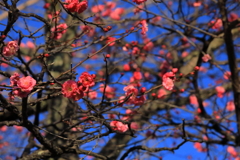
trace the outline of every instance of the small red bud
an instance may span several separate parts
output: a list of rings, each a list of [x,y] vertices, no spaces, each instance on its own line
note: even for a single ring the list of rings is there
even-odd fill
[[[6,35],[2,35],[1,38],[2,39],[6,38]]]
[[[142,87],[140,90],[141,93],[145,93],[146,91],[146,87]]]
[[[113,28],[111,26],[107,26],[108,31],[109,31]]]
[[[132,31],[136,28],[133,27],[131,27],[130,30]]]
[[[180,92],[184,92],[186,90],[184,89],[180,89]]]
[[[76,47],[76,44],[71,44],[72,47]]]
[[[198,70],[201,68],[199,66],[194,66],[196,67],[193,69]]]
[[[83,42],[86,44],[88,44],[88,41],[86,40]]]
[[[194,72],[190,72],[191,75],[194,75]]]
[[[53,83],[50,83],[50,85],[54,85],[56,83],[51,82]]]
[[[49,57],[50,55],[47,53],[46,52],[43,56],[45,57]]]
[[[150,94],[154,97],[156,96],[156,93],[154,93]]]
[[[106,58],[110,58],[110,54],[106,54]]]
[[[108,32],[108,29],[107,28],[103,28],[104,33],[105,32]]]

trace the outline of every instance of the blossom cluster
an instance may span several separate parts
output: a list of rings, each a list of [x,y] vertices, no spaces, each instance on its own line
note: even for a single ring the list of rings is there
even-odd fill
[[[164,74],[162,80],[162,85],[163,85],[165,89],[170,90],[172,90],[174,86],[175,74],[174,72],[168,72]]]
[[[67,3],[63,6],[69,11],[72,12],[76,12],[80,14],[81,13],[87,9],[88,5],[88,4],[87,0],[82,0],[80,3],[79,0],[66,0],[65,3]]]
[[[104,4],[97,5],[92,7],[91,11],[96,14],[96,13],[100,13],[101,11],[101,16],[105,17],[109,17],[108,16],[114,20],[120,20],[123,13],[124,13],[125,9],[123,8],[115,8],[117,4],[114,2],[109,2],[111,1],[105,3],[107,4],[103,5]]]
[[[9,56],[7,57],[12,56],[18,51],[19,47],[17,41],[9,41],[6,45],[3,50],[3,55],[5,56]]]
[[[133,104],[137,106],[140,105],[144,104],[144,103],[146,99],[145,95],[138,96],[138,89],[134,87],[134,86],[130,84],[131,85],[129,85],[123,88],[125,89],[123,89],[125,92],[125,96],[128,97],[129,97],[126,103],[129,104]],[[123,96],[122,98],[124,98]]]
[[[127,124],[122,123],[124,122],[116,121],[111,121],[110,123],[110,127],[111,126],[113,130],[120,132],[122,132],[122,133],[127,131],[129,129]],[[122,117],[121,120],[128,121],[132,120],[133,117],[136,113],[137,115],[137,112],[129,109],[127,109],[126,112],[127,116]],[[140,127],[138,123],[136,122],[131,122],[130,124],[130,128],[133,130],[138,130]]]
[[[80,99],[84,96],[84,91],[85,93],[89,91],[89,88],[95,85],[95,79],[96,75],[94,74],[90,75],[89,73],[85,72],[83,72],[79,78],[79,81],[77,82],[73,80],[69,80],[65,82],[64,83],[62,86],[62,93],[65,97],[70,98],[76,101]],[[93,93],[95,94],[94,91]]]
[[[132,1],[139,5],[140,4],[148,0],[134,0]]]
[[[14,99],[14,96],[18,96],[22,98],[27,97],[27,96],[33,89],[36,84],[36,80],[29,76],[20,78],[20,75],[17,73],[13,73],[15,74],[10,77],[10,83],[12,87],[13,85],[13,90],[10,94],[9,93],[10,99]]]
[[[68,24],[65,23],[61,24],[57,25],[59,26],[54,27],[51,29],[52,33],[52,37],[57,40],[61,38],[64,33],[66,33],[67,30],[66,30],[68,26],[66,25]]]

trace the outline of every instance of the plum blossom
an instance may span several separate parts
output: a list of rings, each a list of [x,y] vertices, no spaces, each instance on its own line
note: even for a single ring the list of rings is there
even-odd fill
[[[20,78],[17,82],[17,86],[21,89],[22,92],[30,92],[36,84],[36,80],[29,76],[25,77]]]
[[[148,25],[146,20],[141,20],[143,21],[140,21],[141,26],[142,24],[142,29],[141,34],[144,35],[147,33],[148,29]]]
[[[96,99],[98,94],[97,93],[97,92],[90,89],[89,88],[88,97],[91,99]]]
[[[76,101],[82,98],[84,95],[83,91],[79,88],[77,82],[76,82],[72,80],[69,80],[65,82],[64,83],[62,86],[62,92],[63,96],[68,97],[66,98],[70,98]]]
[[[10,77],[10,83],[12,87],[13,85],[13,91],[9,93],[9,97],[11,101],[12,100],[14,99],[14,96],[18,96],[22,98],[27,97],[27,96],[33,89],[33,88],[36,84],[36,80],[29,76],[20,78],[19,74],[17,73],[13,73],[15,74]]]
[[[3,50],[3,55],[6,56],[12,56],[18,51],[19,47],[17,41],[9,41],[6,45]]]
[[[172,90],[174,86],[175,74],[172,72],[168,72],[163,75],[162,85],[163,85],[165,89],[170,90]]]
[[[107,39],[106,43],[110,43],[109,46],[111,46],[115,45],[115,42],[116,38],[114,37],[107,37]]]
[[[51,29],[52,33],[52,37],[57,40],[61,38],[64,33],[66,33],[67,29],[66,31],[67,27],[68,27],[66,23],[62,23],[64,24],[61,24],[56,27],[54,27]]]
[[[128,96],[130,96],[131,94],[131,96],[128,101],[134,100],[138,93],[138,89],[136,89],[133,85],[129,85],[123,88],[124,92],[125,90],[125,95]]]
[[[190,104],[194,105],[194,106],[198,107],[198,101],[196,96],[195,95],[191,95],[189,98],[190,102]]]
[[[124,8],[117,8],[111,12],[110,17],[115,20],[120,20],[121,18],[121,16],[124,12],[125,11]]]
[[[148,0],[134,0],[132,1],[139,5],[140,4]]]
[[[142,73],[139,71],[135,71],[133,74],[134,79],[137,80],[141,80],[142,78]]]
[[[72,12],[76,12],[80,14],[81,13],[86,10],[88,6],[88,2],[87,0],[83,0],[79,2],[79,0],[66,0],[65,3],[67,3],[63,6],[69,11]]]
[[[194,2],[193,5],[193,7],[200,7],[202,4],[202,2],[198,1],[199,2]]]
[[[161,88],[161,89],[158,90],[157,94],[157,98],[162,99],[166,96],[164,95],[167,95],[167,91],[166,90]]]
[[[227,147],[227,151],[232,157],[236,158],[238,155],[237,151],[231,146],[229,146]]]
[[[113,121],[110,123],[110,127],[111,126],[113,130],[117,131],[122,132],[122,133],[127,131],[128,129],[128,125],[126,124],[121,123],[123,122],[117,121]]]
[[[130,71],[130,69],[131,69],[129,64],[124,64],[123,66],[123,70],[126,71]]]
[[[86,25],[82,26],[79,27],[85,32],[87,33],[85,34],[89,37],[90,37],[94,36],[95,32],[95,29],[90,26]]]
[[[223,74],[224,79],[229,80],[231,76],[231,72],[229,71],[224,72],[224,76]]]
[[[233,101],[228,101],[230,102],[227,102],[226,110],[230,111],[234,111],[235,109],[235,105]]]
[[[223,25],[222,20],[220,19],[216,19],[218,20],[213,20],[209,23],[212,25],[212,29],[219,30],[220,30],[220,29]]]
[[[20,75],[19,74],[15,72],[10,78],[10,82],[11,86],[17,86],[17,83],[20,78]]]
[[[140,125],[136,122],[131,122],[130,126],[132,130],[138,130],[140,127]]]
[[[109,17],[115,20],[119,20],[121,19],[121,15],[124,13],[125,9],[123,8],[119,8],[113,9],[116,7],[116,3],[114,2],[109,2],[111,1],[107,2],[106,1],[106,5],[96,5],[91,8],[92,12],[95,13],[100,13],[101,11],[101,15],[104,17],[109,16],[111,16]]]
[[[203,61],[206,62],[207,62],[212,59],[210,55],[208,54],[204,54],[204,56],[202,58]]]
[[[112,87],[108,86],[106,86],[105,91],[105,96],[108,98],[114,98],[115,97],[115,93],[116,89]],[[104,92],[104,84],[101,84],[100,87],[100,92]]]
[[[87,72],[83,72],[79,78],[79,84],[80,82],[82,86],[87,88],[85,89],[88,90],[88,88],[94,86],[95,84],[95,79],[96,75],[94,74],[91,75]]]
[[[216,89],[217,95],[219,98],[222,98],[224,93],[225,93],[225,88],[221,86],[218,86],[214,89]]]

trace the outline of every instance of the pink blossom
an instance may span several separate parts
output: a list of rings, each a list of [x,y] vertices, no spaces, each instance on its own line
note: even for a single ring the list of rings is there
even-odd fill
[[[20,77],[20,75],[19,74],[15,72],[10,78],[11,87],[12,86],[17,86],[17,82],[19,81]]]
[[[135,99],[136,95],[137,97],[138,91],[133,85],[129,85],[123,88],[124,92],[125,90],[125,95],[127,96],[131,95],[132,96],[128,99],[131,100]]]
[[[182,52],[181,57],[184,58],[187,56],[188,56],[189,53],[187,51],[183,51],[185,52]]]
[[[166,90],[161,88],[162,89],[159,89],[157,94],[157,98],[162,99],[166,96],[164,95],[168,95],[167,94]]]
[[[94,28],[90,27],[92,26],[85,25],[80,27],[80,28],[85,32],[88,37],[90,37],[94,36],[95,32]]]
[[[45,9],[48,9],[49,8],[51,4],[49,3],[44,3],[46,4],[42,7]]]
[[[16,88],[13,92],[12,98],[11,96],[10,99],[13,100],[14,98],[14,96],[18,96],[22,98],[23,98],[27,97],[30,92],[24,92],[20,90],[22,89]]]
[[[198,1],[199,2],[194,2],[193,5],[193,7],[200,7],[202,4],[202,2]]]
[[[132,102],[135,106],[138,106],[143,105],[146,100],[146,99],[145,95],[143,95],[139,97],[135,97],[134,101],[133,99]]]
[[[134,79],[137,80],[141,80],[142,78],[142,73],[139,71],[135,71],[133,74]]]
[[[231,146],[229,146],[227,147],[227,151],[230,155],[231,154],[232,157],[236,158],[238,155],[238,154],[235,149]]]
[[[151,51],[154,47],[154,45],[152,41],[147,42],[144,46],[143,49],[143,50],[147,51]]]
[[[15,128],[18,133],[19,131],[19,133],[23,131],[23,127],[22,126],[18,126],[14,125],[14,129]]]
[[[224,72],[224,76],[223,74],[224,79],[229,80],[231,76],[231,72],[229,71]]]
[[[18,51],[19,47],[17,41],[9,41],[6,45],[3,50],[3,55],[6,56],[12,56]]]
[[[140,21],[141,26],[142,24],[142,29],[141,34],[144,35],[147,33],[148,29],[148,25],[146,20],[141,20],[143,21]]]
[[[134,47],[132,51],[132,54],[135,55],[139,54],[140,53],[140,49],[138,47]]]
[[[93,13],[97,13],[103,11],[105,6],[103,5],[96,5],[92,7],[91,10]]]
[[[129,64],[124,64],[123,67],[124,72],[125,71],[129,71],[131,69]]]
[[[213,20],[209,23],[211,23],[212,26],[213,24],[212,29],[219,30],[221,29],[219,28],[221,28],[223,24],[221,19],[220,19],[215,20],[217,21]]]
[[[3,132],[7,131],[8,127],[7,129],[7,126],[2,126],[1,128],[0,126],[0,131]]]
[[[136,122],[131,122],[130,126],[132,130],[138,130],[140,127],[140,125]]]
[[[110,127],[111,126],[113,130],[121,132],[126,132],[128,129],[128,125],[126,124],[121,123],[123,122],[117,121],[113,121],[110,123]]]
[[[83,72],[79,78],[79,83],[80,81],[81,85],[87,88],[91,87],[95,85],[95,79],[96,75],[94,74],[91,75],[87,72]]]
[[[96,99],[97,97],[97,92],[90,89],[88,93],[88,97],[91,99]]]
[[[52,33],[52,37],[57,40],[61,38],[64,33],[66,33],[67,29],[66,31],[67,27],[68,27],[66,23],[62,23],[64,24],[61,24],[56,27],[54,27],[51,29]]]
[[[132,1],[139,5],[140,4],[148,0],[134,0]]]
[[[30,92],[36,84],[36,80],[29,76],[25,77],[20,78],[17,82],[17,86],[21,89],[22,92]]]
[[[201,144],[202,143],[196,142],[194,144],[194,148],[196,148],[199,152],[203,152],[204,150],[204,149]]]
[[[114,98],[115,97],[115,93],[116,89],[112,87],[108,86],[106,86],[105,92],[105,96],[108,98]],[[100,87],[100,92],[103,92],[104,90],[104,84],[101,84]]]
[[[195,95],[191,95],[189,98],[190,102],[190,104],[194,105],[194,106],[198,107],[198,101],[196,96]]]
[[[228,101],[230,102],[227,102],[226,110],[230,111],[230,112],[235,110],[235,105],[233,101]]]
[[[87,9],[88,5],[88,4],[87,0],[83,0],[79,2],[79,0],[67,0],[64,2],[68,3],[63,6],[69,11],[72,12],[76,12],[80,14],[81,13]]]
[[[71,98],[76,101],[82,98],[84,95],[82,90],[80,90],[77,84],[78,83],[72,80],[69,80],[65,82],[64,83],[62,86],[62,93],[65,97],[70,98]]]
[[[114,37],[107,37],[107,41],[105,42],[110,43],[109,46],[111,46],[115,45],[115,42],[116,38]]]
[[[221,86],[218,86],[214,89],[216,89],[217,95],[219,98],[222,98],[224,93],[225,93],[225,88]]]
[[[110,17],[115,20],[120,20],[121,18],[121,16],[124,12],[124,8],[117,8],[110,13]]]
[[[238,19],[238,15],[235,13],[230,13],[230,16],[228,20],[230,22],[234,21]]]
[[[51,13],[46,16],[52,21],[56,23],[60,20],[60,13],[62,12],[59,11],[54,12],[56,13]]]
[[[168,72],[164,74],[162,80],[163,78],[162,82],[162,86],[163,85],[165,89],[170,90],[172,90],[174,86],[174,81],[173,81],[175,78],[175,74],[172,72]]]
[[[208,54],[204,54],[204,56],[202,58],[203,61],[206,62],[207,62],[212,59],[210,55]]]
[[[35,44],[31,41],[27,41],[26,46],[29,48],[34,49],[35,48]]]

